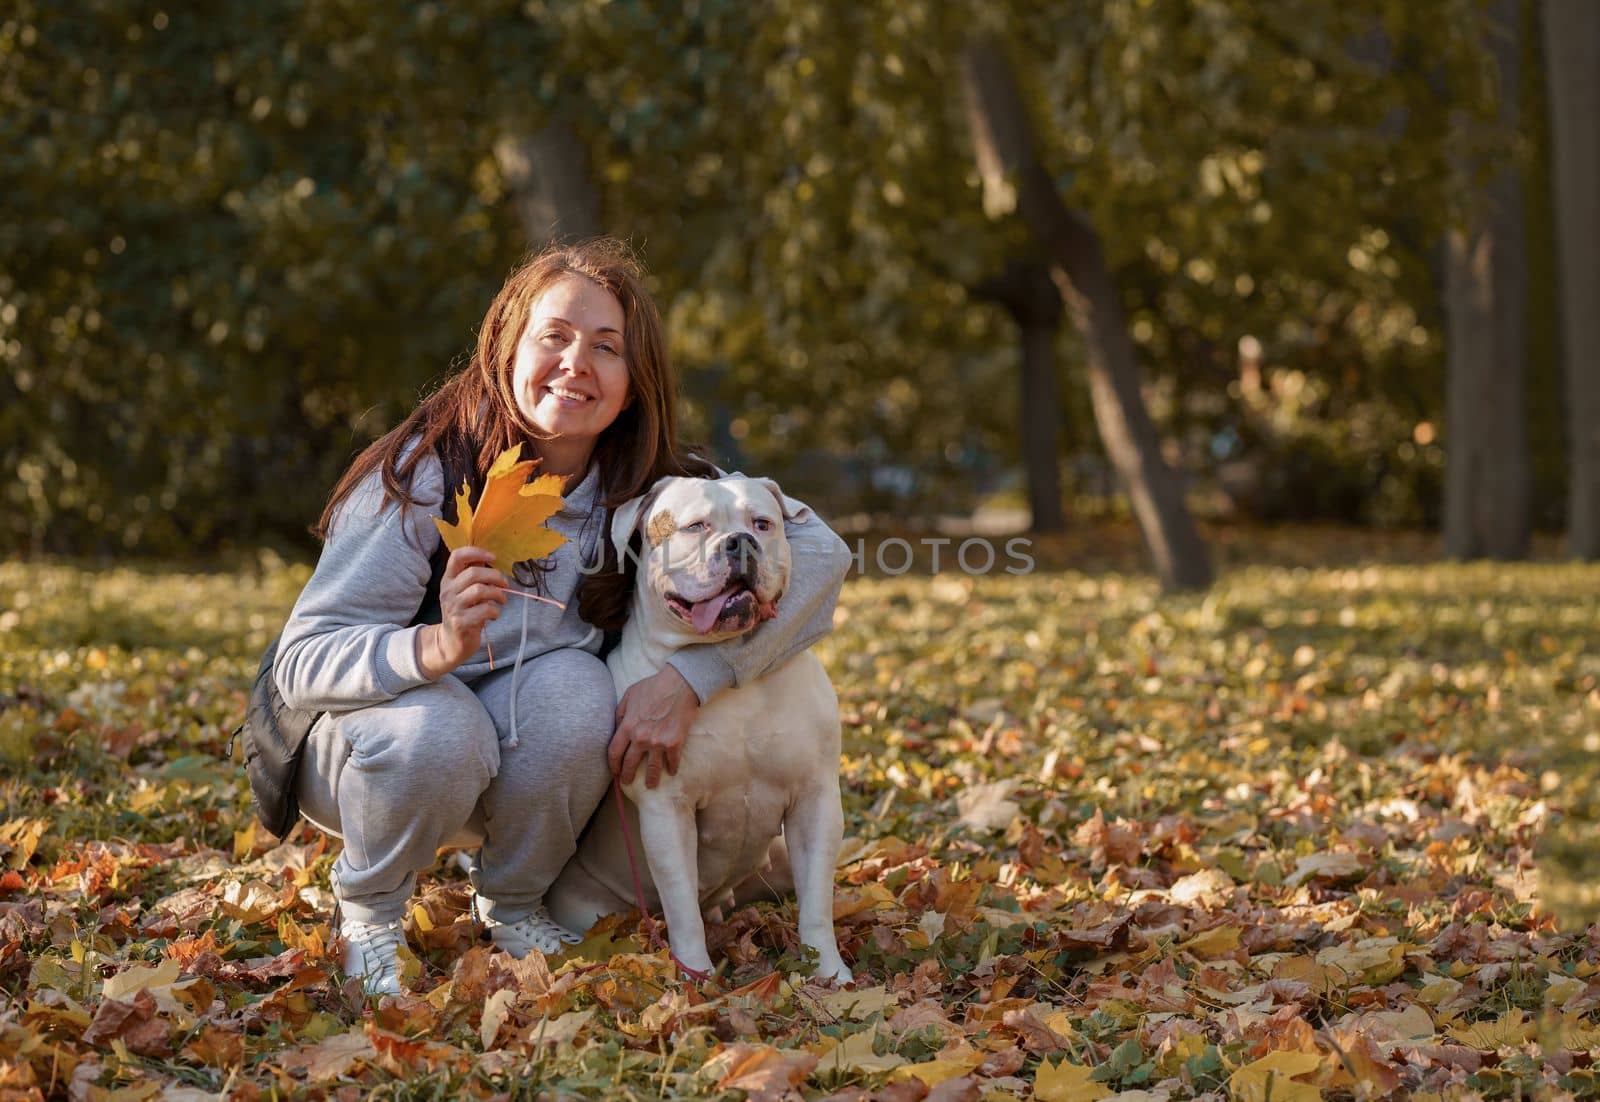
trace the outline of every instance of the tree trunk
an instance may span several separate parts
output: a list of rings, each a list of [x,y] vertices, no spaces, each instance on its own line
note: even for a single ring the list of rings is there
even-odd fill
[[[1569,422],[1569,473],[1568,526],[1571,554],[1589,560],[1600,558],[1600,4],[1593,0],[1545,0],[1543,15],[1546,63],[1553,136],[1555,198],[1563,343],[1561,351]]]
[[[1020,395],[1019,426],[1031,517],[1030,532],[1051,534],[1066,529],[1060,478],[1060,393],[1054,351],[1064,307],[1046,266],[1035,262],[1016,262],[1008,265],[1005,273],[974,288],[974,294],[1004,306],[1017,324],[1021,339]]]
[[[1093,408],[1103,445],[1125,486],[1158,575],[1166,589],[1202,588],[1213,579],[1208,554],[1186,508],[1181,481],[1161,457],[1159,437],[1143,403],[1134,352],[1116,287],[1107,268],[1098,236],[1083,216],[1066,206],[1037,154],[1011,69],[996,41],[981,38],[967,47],[962,60],[962,81],[983,189],[985,210],[993,218],[1017,209],[1037,242],[1068,311],[1084,339]]]
[[[588,174],[585,147],[570,127],[558,120],[531,136],[523,138],[504,137],[495,143],[494,156],[511,193],[531,247],[538,248],[552,242],[578,240],[600,233],[599,196]]]
[[[1516,165],[1502,170],[1485,190],[1483,208],[1468,228],[1450,232],[1446,242],[1446,296],[1449,330],[1449,363],[1446,433],[1445,552],[1453,558],[1526,558],[1529,538],[1530,497],[1526,385],[1526,262],[1521,187]],[[1497,0],[1489,42],[1499,70],[1501,93],[1499,121],[1511,134],[1521,129],[1518,96],[1518,0]]]

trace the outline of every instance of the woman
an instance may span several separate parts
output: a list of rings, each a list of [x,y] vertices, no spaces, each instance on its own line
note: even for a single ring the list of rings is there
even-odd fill
[[[603,631],[622,626],[633,579],[606,550],[606,512],[671,474],[717,478],[716,469],[685,451],[677,438],[674,381],[657,310],[642,286],[639,265],[619,242],[601,239],[544,251],[513,272],[487,311],[472,361],[355,461],[332,492],[318,528],[325,549],[283,632],[273,674],[288,706],[325,712],[311,731],[298,785],[301,809],[312,822],[345,839],[333,872],[348,974],[360,976],[368,993],[398,992],[401,921],[417,877],[444,843],[466,830],[483,838],[474,889],[493,943],[520,958],[530,947],[553,953],[579,937],[552,922],[541,901],[617,772],[628,782],[642,765],[648,782],[676,768],[677,752],[699,707],[723,688],[764,673],[826,633],[849,556],[841,540],[817,520],[790,525],[793,577],[777,618],[744,639],[684,649],[618,702],[600,651]],[[509,564],[471,546],[445,554],[433,517],[455,520],[454,491],[466,480],[475,503],[489,466],[502,451],[514,447],[565,479],[565,505],[548,523],[569,541],[544,561]]]

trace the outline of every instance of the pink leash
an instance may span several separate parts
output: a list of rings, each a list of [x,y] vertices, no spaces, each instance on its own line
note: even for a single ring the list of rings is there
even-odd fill
[[[628,822],[626,818],[620,780],[613,776],[613,792],[631,871],[637,903],[641,916],[641,926],[646,930],[646,937],[652,948],[664,947],[656,923],[650,916],[645,906],[641,881]],[[676,957],[669,945],[665,945],[672,961],[686,977],[700,983],[711,982],[712,973],[689,967]]]

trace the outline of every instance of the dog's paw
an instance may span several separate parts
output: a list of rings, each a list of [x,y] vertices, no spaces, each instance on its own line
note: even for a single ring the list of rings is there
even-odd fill
[[[849,984],[854,982],[854,977],[851,971],[841,958],[834,956],[832,960],[826,960],[819,961],[814,978],[832,981],[841,985]]]

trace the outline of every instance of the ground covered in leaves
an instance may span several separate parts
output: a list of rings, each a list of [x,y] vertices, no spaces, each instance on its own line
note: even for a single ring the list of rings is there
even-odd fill
[[[711,930],[717,982],[689,986],[621,920],[562,957],[515,962],[488,950],[464,913],[466,886],[448,864],[429,875],[409,921],[414,996],[366,1005],[328,956],[330,846],[303,828],[281,843],[253,827],[240,767],[224,756],[259,655],[308,572],[268,556],[227,572],[0,564],[0,1098],[506,1097],[1016,1099],[1559,1097],[1600,1094],[1600,927],[1584,927],[1593,898],[1591,764],[1600,749],[1600,568],[1549,564],[1467,567],[1405,562],[1344,535],[1302,533],[1289,540],[1235,540],[1222,581],[1207,595],[1168,599],[1126,568],[852,579],[823,655],[842,697],[847,834],[834,907],[842,950],[859,978],[852,991],[806,982],[793,905],[746,908]]]

